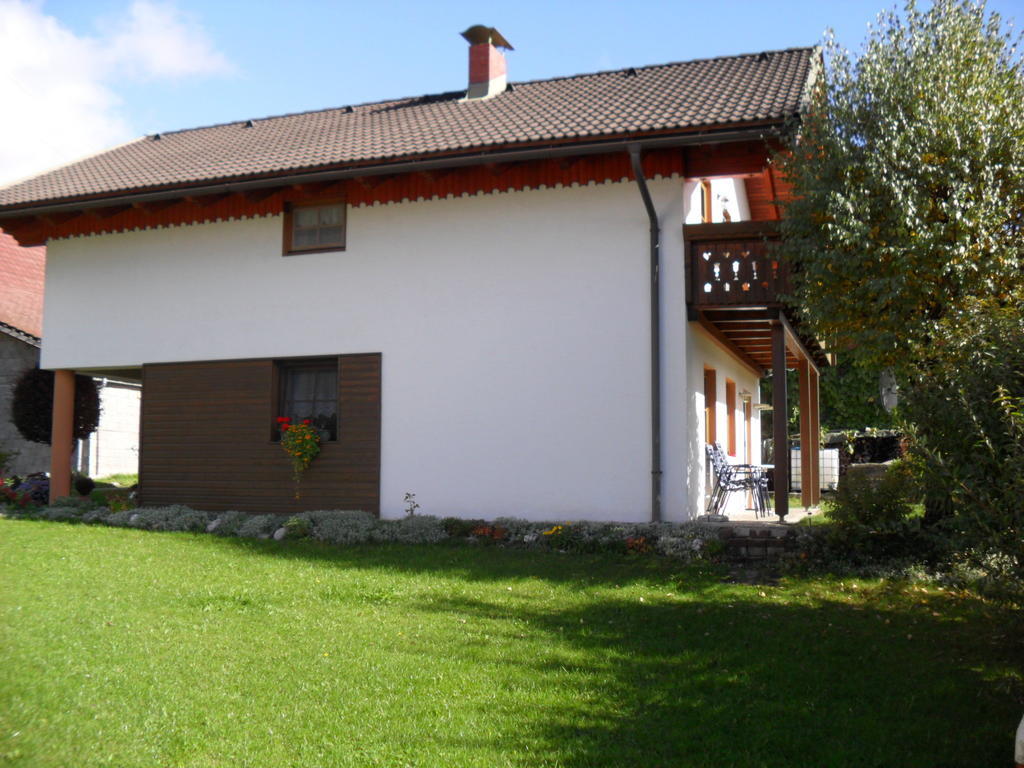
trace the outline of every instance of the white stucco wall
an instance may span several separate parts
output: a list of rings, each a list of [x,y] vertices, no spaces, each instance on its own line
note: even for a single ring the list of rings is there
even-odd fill
[[[413,491],[426,514],[549,519],[647,520],[650,510],[648,224],[635,183],[614,183],[349,209],[347,251],[282,258],[280,216],[51,241],[48,252],[43,367],[89,370],[138,366],[142,363],[382,352],[382,512],[387,518],[403,514],[403,493]],[[681,180],[655,180],[650,183],[662,221],[664,517],[681,520],[694,505],[687,501],[686,451],[689,426],[682,234],[683,186]]]

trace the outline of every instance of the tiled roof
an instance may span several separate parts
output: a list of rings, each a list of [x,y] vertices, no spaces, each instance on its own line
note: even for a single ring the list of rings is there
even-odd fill
[[[148,189],[170,188],[300,171],[342,167],[408,158],[636,134],[691,131],[706,128],[781,121],[799,111],[817,55],[812,47],[610,71],[515,84],[492,99],[465,101],[461,91],[212,126],[146,137],[0,190],[0,207]]]
[[[0,230],[0,325],[4,325],[36,340],[41,336],[46,249],[42,247],[23,248],[18,246],[14,239]]]
[[[14,327],[0,321],[0,333],[3,333],[37,348],[41,346],[41,340],[40,338],[24,332]]]

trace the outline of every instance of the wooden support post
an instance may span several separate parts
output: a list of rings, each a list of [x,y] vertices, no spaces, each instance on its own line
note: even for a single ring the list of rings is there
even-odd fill
[[[812,440],[811,428],[812,414],[810,384],[810,367],[807,360],[802,357],[798,361],[799,384],[799,401],[800,449],[801,502],[805,510],[813,505],[812,496],[813,476],[812,472],[813,452],[811,444]]]
[[[782,523],[788,513],[789,471],[787,386],[786,385],[786,348],[785,329],[781,322],[775,321],[772,325],[771,333],[772,337],[773,419],[773,448],[775,512]]]
[[[70,495],[71,485],[71,457],[73,442],[73,432],[75,373],[69,370],[55,370],[52,420],[50,485],[50,504],[59,498]]]
[[[809,386],[810,395],[809,400],[811,415],[810,422],[811,444],[813,448],[812,475],[812,494],[811,503],[815,506],[820,503],[820,491],[821,487],[820,470],[821,442],[820,425],[819,375],[813,366],[809,366]]]

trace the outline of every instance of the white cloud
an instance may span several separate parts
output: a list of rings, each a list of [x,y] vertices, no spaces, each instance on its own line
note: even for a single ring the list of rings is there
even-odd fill
[[[136,0],[127,10],[124,21],[95,36],[76,35],[47,13],[40,3],[23,0],[0,0],[0,185],[79,158],[132,138],[136,130],[129,122],[113,86],[126,75],[138,79],[172,79],[230,72],[230,65],[223,55],[217,52],[199,25],[170,5],[149,0]]]
[[[165,78],[177,78],[197,75],[230,73],[231,68],[226,58],[216,51],[199,24],[172,6],[147,0],[137,0],[131,4],[126,21],[116,30],[110,42],[109,55],[113,65],[140,77]]]

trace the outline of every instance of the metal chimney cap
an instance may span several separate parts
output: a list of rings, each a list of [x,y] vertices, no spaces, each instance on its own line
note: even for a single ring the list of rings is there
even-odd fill
[[[472,45],[486,43],[509,50],[514,50],[513,46],[508,42],[496,28],[483,25],[473,25],[463,32],[460,35]]]

